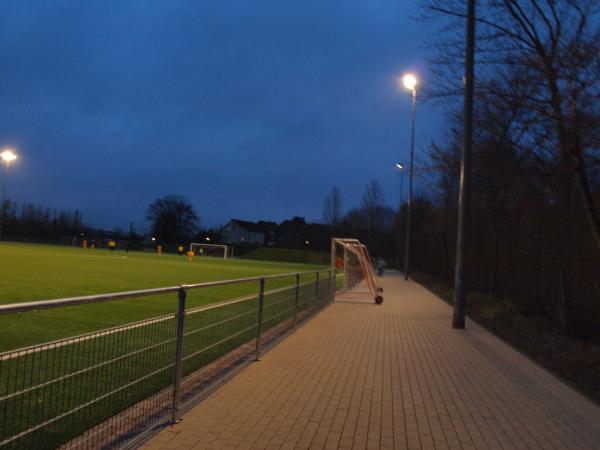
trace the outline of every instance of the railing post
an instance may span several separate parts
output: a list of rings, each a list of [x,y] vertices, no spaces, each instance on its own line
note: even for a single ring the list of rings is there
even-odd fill
[[[316,274],[315,287],[315,296],[314,305],[315,309],[316,309],[318,301],[319,287],[319,273],[317,270]]]
[[[294,304],[293,321],[293,328],[296,328],[297,322],[297,317],[299,298],[300,276],[299,272],[296,275],[295,296]]]
[[[337,275],[338,273],[337,269],[334,269],[331,277],[330,282],[332,286],[332,292],[331,301],[334,302],[337,288]]]
[[[262,331],[263,313],[264,299],[265,281],[264,277],[260,277],[260,285],[258,298],[259,304],[258,315],[257,328],[256,347],[256,351],[255,360],[259,361],[260,357],[261,347],[261,337]]]
[[[330,269],[328,273],[328,281],[329,279],[328,286],[328,302],[332,302],[335,294],[334,286],[332,284],[332,271],[335,275],[335,271],[333,271]]]
[[[176,423],[179,419],[179,415],[181,395],[182,362],[183,350],[185,309],[187,293],[184,287],[181,287],[178,292],[178,305],[177,320],[176,339],[175,362],[175,370],[173,386],[172,419],[172,423]]]

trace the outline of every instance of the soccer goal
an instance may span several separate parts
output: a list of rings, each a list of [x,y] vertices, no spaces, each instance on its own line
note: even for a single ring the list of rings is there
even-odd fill
[[[350,290],[354,293],[371,295],[377,304],[381,304],[383,300],[382,294],[383,290],[379,285],[376,276],[374,267],[366,246],[356,239],[336,238],[332,238],[331,245],[331,265],[332,273],[343,273],[344,284],[344,288]]]
[[[208,256],[224,258],[225,259],[233,257],[233,252],[231,247],[226,245],[213,244],[197,243],[190,243],[189,250],[198,256]]]

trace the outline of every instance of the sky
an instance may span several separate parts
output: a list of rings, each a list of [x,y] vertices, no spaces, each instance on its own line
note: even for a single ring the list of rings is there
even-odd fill
[[[184,195],[195,207],[205,228],[225,223],[231,218],[279,221],[299,215],[310,221],[320,221],[325,194],[336,184],[340,189],[344,211],[359,204],[366,185],[373,177],[380,181],[387,204],[395,207],[399,200],[399,177],[393,165],[399,159],[407,162],[410,139],[410,95],[399,86],[398,78],[404,71],[415,71],[424,84],[428,79],[422,48],[429,31],[412,17],[419,11],[413,2],[404,0],[285,0],[155,1],[151,0],[67,1],[4,0],[0,6],[0,146],[14,146],[21,158],[9,169],[9,198],[58,209],[81,210],[85,224],[109,228],[143,224],[148,203],[165,194]],[[433,105],[417,104],[417,154],[441,133],[443,112]]]

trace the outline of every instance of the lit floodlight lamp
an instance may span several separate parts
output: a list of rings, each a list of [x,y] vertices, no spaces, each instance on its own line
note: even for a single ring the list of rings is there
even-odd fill
[[[0,153],[0,157],[4,162],[9,163],[17,159],[18,157],[16,153],[11,149],[6,149]]]
[[[398,162],[397,161],[396,166],[401,172],[404,168],[404,167],[400,162]]]
[[[416,77],[412,74],[409,73],[403,76],[402,82],[405,88],[409,89],[409,90],[413,91],[415,90],[418,83],[418,81]]]

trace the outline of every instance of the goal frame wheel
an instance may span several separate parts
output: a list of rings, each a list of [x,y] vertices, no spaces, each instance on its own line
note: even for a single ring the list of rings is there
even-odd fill
[[[379,295],[375,297],[375,303],[379,305],[382,304],[383,300],[383,297],[380,295]]]

